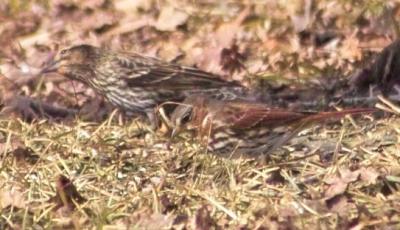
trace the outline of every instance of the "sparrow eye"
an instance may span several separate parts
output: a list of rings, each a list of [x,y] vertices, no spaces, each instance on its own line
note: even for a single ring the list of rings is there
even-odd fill
[[[182,117],[180,120],[180,124],[184,124],[188,123],[191,119],[191,111],[187,111]]]

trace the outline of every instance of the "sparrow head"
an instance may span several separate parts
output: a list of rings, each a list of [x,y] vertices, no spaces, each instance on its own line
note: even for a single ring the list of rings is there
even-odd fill
[[[210,120],[209,120],[212,115],[209,110],[208,105],[211,101],[206,96],[194,95],[185,99],[184,102],[175,108],[171,115],[171,121],[173,128],[172,137],[177,134],[180,130],[184,128],[188,130],[195,130],[200,131],[204,129],[204,127],[208,127]]]
[[[171,120],[172,130],[173,128],[171,136],[172,137],[176,136],[179,133],[181,129],[188,126],[192,119],[194,107],[192,106],[194,105],[182,103],[176,107],[171,115],[170,122]]]
[[[75,77],[76,74],[73,74],[77,71],[82,71],[82,69],[87,69],[91,67],[95,61],[96,58],[99,54],[99,48],[89,45],[82,44],[84,45],[79,45],[73,46],[69,48],[61,50],[55,57],[54,60],[49,63],[42,69],[41,73],[57,72],[57,73],[72,77]]]

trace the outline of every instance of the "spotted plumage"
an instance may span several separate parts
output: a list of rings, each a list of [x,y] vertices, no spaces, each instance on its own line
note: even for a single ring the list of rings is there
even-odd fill
[[[66,49],[62,50],[57,56],[54,61],[44,68],[43,72],[57,72],[71,79],[79,80],[95,90],[98,94],[102,95],[106,98],[114,105],[129,113],[146,115],[154,125],[155,120],[154,113],[154,108],[161,103],[167,101],[181,101],[188,95],[208,93],[207,94],[220,98],[232,98],[236,97],[236,92],[240,93],[245,90],[239,83],[224,80],[215,75],[196,68],[188,67],[162,61],[156,58],[148,57],[135,53],[121,52],[117,52],[88,45],[79,45]]]
[[[175,134],[181,129],[185,128],[196,132],[200,142],[207,146],[207,150],[214,153],[235,154],[233,153],[254,155],[269,152],[280,146],[289,140],[300,131],[312,124],[324,121],[331,118],[340,118],[348,114],[357,114],[370,113],[375,110],[370,108],[350,109],[341,111],[327,112],[302,112],[292,111],[270,107],[264,104],[246,101],[238,99],[227,101],[223,101],[205,97],[188,97],[183,103],[175,109],[170,118]]]

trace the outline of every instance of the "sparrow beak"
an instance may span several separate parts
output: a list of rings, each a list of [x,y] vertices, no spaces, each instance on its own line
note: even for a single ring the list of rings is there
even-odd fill
[[[43,74],[45,73],[56,72],[60,66],[60,60],[53,60],[46,64],[46,65],[41,71],[40,73]]]
[[[180,129],[179,127],[178,127],[174,127],[171,133],[171,139],[173,139],[178,133],[179,135]]]

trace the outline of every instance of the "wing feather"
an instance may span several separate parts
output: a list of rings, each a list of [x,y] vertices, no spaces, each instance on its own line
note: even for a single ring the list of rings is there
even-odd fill
[[[271,128],[276,127],[283,124],[288,124],[288,122],[295,122],[307,116],[307,113],[289,111],[280,109],[276,109],[257,103],[252,104],[250,103],[245,104],[241,103],[229,103],[231,104],[223,109],[224,118],[221,119],[227,119],[227,124],[230,124],[232,128],[242,129],[246,129],[251,128],[258,126],[270,126]]]
[[[176,90],[195,89],[208,89],[224,87],[240,87],[239,83],[232,81],[232,82],[223,80],[217,75],[200,70],[196,68],[186,67],[170,63],[167,63],[155,58],[147,57],[137,54],[130,53],[123,55],[115,55],[114,60],[112,63],[112,68],[120,70],[124,76],[119,76],[123,78],[128,86],[133,87],[156,88],[161,87],[164,89]]]

